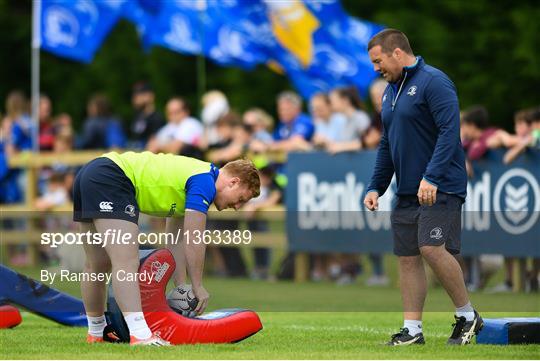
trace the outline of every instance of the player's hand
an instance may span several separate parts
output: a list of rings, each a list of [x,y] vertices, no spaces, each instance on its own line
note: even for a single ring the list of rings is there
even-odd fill
[[[201,315],[207,307],[209,298],[210,297],[208,292],[207,292],[203,286],[202,286],[195,288],[194,286],[192,289],[195,296],[198,300],[198,304],[195,310],[197,314],[197,315]]]
[[[379,196],[378,192],[372,191],[370,191],[365,195],[364,204],[370,211],[374,211],[378,209],[378,200]]]
[[[424,179],[422,179],[422,180],[419,187],[417,195],[420,205],[424,205],[431,206],[436,203],[436,199],[437,187],[428,182]]]

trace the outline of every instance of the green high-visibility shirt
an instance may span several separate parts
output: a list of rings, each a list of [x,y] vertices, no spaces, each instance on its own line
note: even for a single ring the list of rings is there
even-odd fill
[[[213,164],[189,157],[161,153],[157,154],[146,151],[141,153],[131,152],[120,153],[110,152],[102,156],[110,159],[120,167],[133,184],[136,192],[136,198],[140,212],[157,216],[178,217],[183,216],[187,208],[207,213],[209,205],[213,202],[216,192],[215,182],[220,171]]]

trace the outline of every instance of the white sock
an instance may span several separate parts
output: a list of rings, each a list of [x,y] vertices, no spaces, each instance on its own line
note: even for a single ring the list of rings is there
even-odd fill
[[[93,336],[98,337],[103,337],[103,332],[106,326],[106,320],[104,315],[100,315],[102,316],[95,317],[87,316],[88,328],[88,333]]]
[[[133,312],[124,317],[126,322],[129,329],[130,335],[134,336],[139,339],[146,339],[152,336],[152,333],[147,324],[145,320],[143,312]]]
[[[404,325],[403,327],[408,329],[411,336],[415,336],[420,333],[422,332],[422,321],[420,320],[404,320]]]
[[[465,317],[466,321],[473,321],[475,316],[474,313],[474,309],[469,301],[467,304],[461,307],[457,307],[456,310],[456,316],[459,317]]]

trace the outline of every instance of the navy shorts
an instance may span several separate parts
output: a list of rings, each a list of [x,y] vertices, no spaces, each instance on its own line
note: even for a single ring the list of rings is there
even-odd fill
[[[73,220],[77,222],[90,222],[94,219],[119,219],[129,221],[138,224],[139,208],[136,199],[135,189],[131,181],[119,166],[111,160],[105,157],[100,157],[86,164],[78,173],[75,179],[73,189],[74,213]]]
[[[391,215],[391,221],[394,240],[394,253],[398,256],[415,256],[420,254],[420,247],[425,246],[439,246],[444,244],[446,249],[452,254],[456,254],[460,253],[461,244],[460,240],[461,230],[461,210],[463,202],[462,198],[454,195],[438,192],[435,204],[431,206],[420,206],[417,196],[398,196],[397,201]]]

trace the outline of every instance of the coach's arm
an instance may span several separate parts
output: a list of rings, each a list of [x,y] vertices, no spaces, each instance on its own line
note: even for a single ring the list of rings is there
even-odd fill
[[[384,194],[391,182],[394,172],[394,167],[390,152],[387,130],[383,128],[383,132],[380,143],[378,148],[374,170],[371,180],[366,192],[364,203],[367,208],[372,211],[378,209],[378,198]]]

